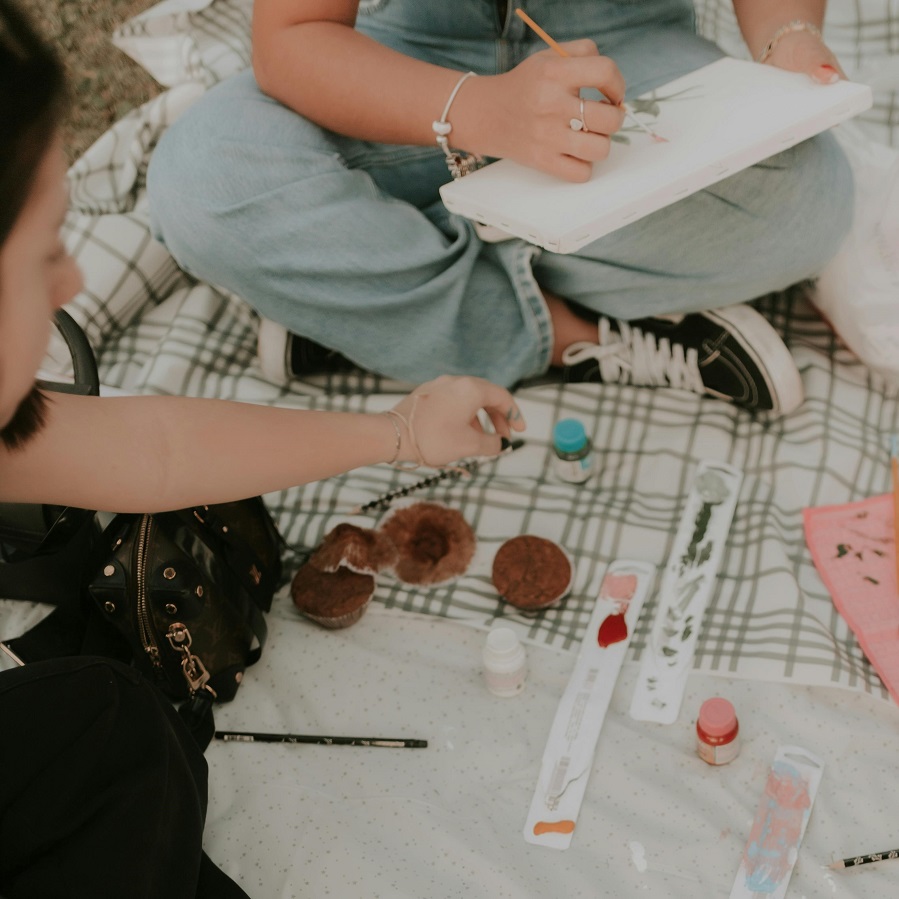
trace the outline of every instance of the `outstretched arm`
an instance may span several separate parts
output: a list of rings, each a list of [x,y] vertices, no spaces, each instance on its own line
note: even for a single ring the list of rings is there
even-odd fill
[[[525,425],[509,392],[482,379],[444,377],[423,385],[396,405],[397,415],[294,410],[227,401],[171,397],[126,397],[102,398],[52,394],[46,426],[18,451],[0,450],[0,499],[12,502],[42,502],[119,512],[155,512],[197,504],[229,501],[329,477],[361,466],[394,460],[400,435],[398,461],[422,461],[439,466],[469,456],[497,454],[501,438]],[[482,408],[489,415],[496,433],[485,432],[477,416]]]
[[[779,30],[795,22],[803,22],[822,29],[827,0],[734,0],[734,8],[745,40],[754,59],[758,59]],[[792,71],[804,72],[820,83],[829,83],[845,75],[835,56],[813,30],[785,30],[764,62]]]
[[[432,122],[438,118],[461,73],[405,56],[374,41],[353,29],[359,0],[255,0],[253,18],[253,67],[258,83],[264,92],[315,122],[338,133],[376,142],[412,145],[435,145]],[[608,136],[620,127],[624,113],[615,105],[624,98],[624,81],[616,66],[589,41],[576,41],[564,45],[571,58],[561,58],[550,50],[535,54],[507,73],[468,79],[451,107],[451,147],[482,155],[508,158],[576,181],[588,179],[592,162],[605,158],[609,149]],[[599,89],[612,103],[589,102],[586,119],[591,133],[573,132],[568,123],[579,114],[578,91],[587,85]]]

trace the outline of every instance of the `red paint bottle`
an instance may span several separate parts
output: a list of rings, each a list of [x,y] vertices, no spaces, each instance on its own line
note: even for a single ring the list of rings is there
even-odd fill
[[[697,738],[697,752],[704,761],[712,765],[721,765],[729,763],[738,755],[740,746],[738,721],[733,705],[727,700],[720,697],[714,697],[705,701],[701,706],[696,726]]]

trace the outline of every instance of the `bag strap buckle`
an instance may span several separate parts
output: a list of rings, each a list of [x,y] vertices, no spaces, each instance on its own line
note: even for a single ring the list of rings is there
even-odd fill
[[[208,684],[210,674],[200,658],[190,652],[192,640],[189,630],[182,622],[173,622],[166,631],[166,637],[173,650],[182,653],[181,668],[192,697],[200,691],[204,690],[211,694],[213,698],[217,698],[216,692]]]

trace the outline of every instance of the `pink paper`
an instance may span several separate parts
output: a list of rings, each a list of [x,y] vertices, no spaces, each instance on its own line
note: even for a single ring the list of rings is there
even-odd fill
[[[837,609],[853,631],[862,649],[895,701],[899,704],[899,588],[896,571],[893,500],[892,493],[849,504],[804,509],[805,537],[815,565]]]

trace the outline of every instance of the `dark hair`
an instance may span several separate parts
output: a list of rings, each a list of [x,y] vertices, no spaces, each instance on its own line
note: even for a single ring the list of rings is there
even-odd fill
[[[42,428],[46,420],[48,397],[36,384],[20,403],[10,421],[0,429],[0,445],[10,451],[19,450]]]
[[[49,46],[45,44],[24,13],[9,0],[0,0],[0,248],[4,244],[28,199],[36,174],[62,117],[66,100],[66,78],[62,64]],[[0,431],[0,444],[8,449],[18,449],[42,426],[46,412],[46,396],[35,386],[21,402],[12,418]]]
[[[5,242],[27,200],[35,175],[61,119],[66,97],[66,80],[63,66],[51,48],[43,41],[25,15],[9,0],[0,0],[0,247]]]

